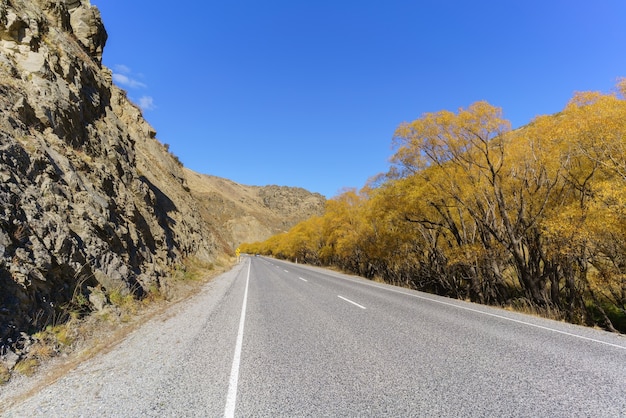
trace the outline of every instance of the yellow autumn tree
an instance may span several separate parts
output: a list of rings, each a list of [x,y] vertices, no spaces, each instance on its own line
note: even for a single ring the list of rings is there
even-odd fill
[[[552,205],[552,215],[545,223],[544,236],[551,242],[553,253],[564,260],[561,268],[569,270],[567,276],[575,281],[571,293],[589,297],[607,328],[613,328],[612,309],[617,309],[626,315],[626,248],[624,244],[626,240],[626,192],[626,101],[617,94],[602,94],[594,92],[577,93],[560,115],[552,117],[555,135],[561,137],[561,167],[566,186],[562,205]],[[617,87],[623,91],[624,85],[623,79]],[[567,295],[570,301],[574,296]]]
[[[504,239],[501,225],[503,216],[507,214],[502,190],[505,179],[502,174],[506,156],[505,152],[510,124],[502,116],[501,110],[485,102],[478,102],[456,113],[445,111],[424,115],[415,121],[400,125],[394,137],[394,142],[398,148],[391,161],[400,167],[399,172],[415,184],[413,216],[406,216],[407,221],[420,223],[424,229],[424,235],[431,236],[429,255],[434,278],[445,277],[447,281],[440,283],[454,294],[462,295],[461,289],[469,285],[469,291],[478,300],[484,302],[497,302],[505,291],[502,267],[494,265],[492,252],[500,253]]]

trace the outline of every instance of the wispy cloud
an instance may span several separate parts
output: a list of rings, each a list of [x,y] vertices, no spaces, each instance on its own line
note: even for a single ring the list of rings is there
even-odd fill
[[[131,89],[145,89],[149,87],[143,82],[138,80],[138,78],[142,78],[142,74],[135,74],[128,66],[121,64],[114,65],[113,79],[116,84],[121,87]],[[144,95],[137,100],[136,101],[137,105],[144,111],[157,109],[152,96]],[[136,100],[130,97],[132,101]]]
[[[143,76],[140,74],[134,74],[131,68],[123,64],[118,64],[114,66],[113,77],[113,81],[120,86],[133,89],[147,88],[146,84],[139,80]]]
[[[119,85],[124,87],[133,88],[146,88],[147,86],[146,84],[126,75],[117,73],[113,73],[113,80]]]
[[[131,69],[127,66],[122,64],[118,64],[114,66],[115,68],[116,73],[123,74],[129,74],[132,72]]]
[[[148,110],[152,110],[156,109],[153,98],[150,96],[141,96],[143,97],[139,98],[138,105],[141,109],[145,111]]]

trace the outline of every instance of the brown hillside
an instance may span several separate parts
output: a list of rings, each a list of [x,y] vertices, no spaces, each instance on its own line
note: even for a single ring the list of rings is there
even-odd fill
[[[262,241],[275,234],[286,231],[301,221],[323,213],[326,198],[317,193],[312,193],[304,189],[284,186],[248,186],[239,184],[227,179],[200,174],[185,168],[186,182],[201,208],[201,215],[221,239],[223,244],[232,251],[244,242]]]

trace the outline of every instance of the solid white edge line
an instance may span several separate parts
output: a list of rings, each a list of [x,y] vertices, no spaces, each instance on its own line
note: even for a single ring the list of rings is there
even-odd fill
[[[605,345],[621,349],[626,350],[626,347],[596,339],[575,334],[536,324],[492,313],[486,312],[480,310],[462,306],[414,294],[399,290],[389,288],[368,283],[361,283],[356,280],[337,276],[333,276],[341,279],[368,286],[424,300],[460,309],[493,317],[521,324],[556,333],[573,337],[580,339]]]
[[[465,310],[509,321],[544,330],[585,340],[610,346],[626,350],[626,347],[596,339],[575,334],[540,325],[535,324],[528,322],[511,318],[504,316],[466,307],[455,305],[453,304],[422,297],[422,299],[428,300],[445,305],[454,307]]]
[[[247,276],[242,307],[236,343],[231,371],[230,375],[228,391],[226,403],[223,416],[228,418],[233,417],[235,412],[237,392],[239,372],[243,338],[246,310],[251,263],[250,261],[248,268]]]
[[[362,309],[366,309],[367,308],[363,306],[342,296],[338,295],[339,298],[356,306]]]

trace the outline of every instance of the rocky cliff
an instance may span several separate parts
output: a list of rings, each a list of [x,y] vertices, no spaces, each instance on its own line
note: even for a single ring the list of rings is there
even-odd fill
[[[189,255],[211,258],[219,251],[185,186],[182,168],[155,138],[156,133],[144,120],[139,109],[127,100],[124,92],[112,85],[111,71],[101,65],[101,54],[107,38],[98,10],[87,1],[5,0],[0,2],[0,271],[0,340],[5,344],[14,342],[21,332],[37,329],[61,318],[59,308],[75,300],[83,301],[84,309],[90,309],[89,298],[98,292],[115,289],[140,295],[167,275],[170,265]]]
[[[90,311],[106,302],[106,294],[112,290],[141,297],[150,289],[161,286],[173,266],[190,256],[209,261],[231,250],[238,240],[248,239],[242,219],[251,224],[255,215],[237,211],[235,220],[224,207],[229,199],[209,205],[197,199],[204,197],[202,181],[182,166],[156,138],[156,131],[143,119],[140,109],[130,102],[123,91],[112,84],[112,72],[100,63],[107,35],[98,10],[86,0],[0,0],[0,357],[10,348],[16,350],[25,335],[62,320],[69,304],[73,304],[73,311]],[[267,197],[268,207],[282,205],[270,193]],[[268,228],[256,234],[262,239],[276,229]],[[198,187],[191,189],[187,181],[190,177]]]

